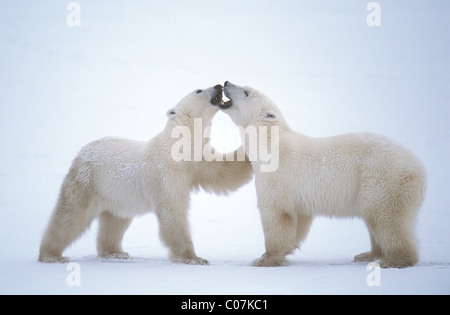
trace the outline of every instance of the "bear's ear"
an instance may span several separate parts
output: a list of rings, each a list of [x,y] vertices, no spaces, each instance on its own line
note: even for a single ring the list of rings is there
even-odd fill
[[[265,110],[261,115],[264,120],[271,122],[276,121],[278,118],[278,114],[271,110]]]
[[[173,118],[175,117],[177,113],[177,109],[175,108],[173,108],[169,110],[168,109],[167,114],[166,112],[168,118]]]

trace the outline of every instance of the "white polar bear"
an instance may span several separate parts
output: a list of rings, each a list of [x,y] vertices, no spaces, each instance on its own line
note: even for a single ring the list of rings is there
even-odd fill
[[[381,267],[394,267],[401,268],[415,265],[418,260],[415,236],[415,218],[424,198],[426,176],[424,168],[421,163],[408,149],[385,137],[369,133],[350,134],[327,138],[313,138],[296,132],[290,129],[280,111],[271,100],[258,91],[248,87],[240,87],[226,82],[224,88],[225,95],[231,100],[220,106],[242,130],[250,126],[271,126],[268,142],[272,150],[271,154],[279,157],[279,167],[272,172],[263,172],[260,167],[266,162],[259,157],[252,160],[257,194],[265,238],[266,253],[254,263],[258,266],[276,266],[286,264],[285,256],[293,252],[306,237],[314,217],[320,215],[334,217],[359,217],[364,220],[370,233],[371,251],[356,256],[354,261],[373,261],[379,259]],[[248,155],[248,141],[246,137],[246,150]]]
[[[75,159],[62,185],[58,202],[41,243],[39,261],[44,262],[67,262],[67,258],[62,256],[63,251],[87,229],[96,217],[100,220],[97,244],[98,256],[105,258],[129,258],[128,254],[123,251],[121,243],[125,232],[134,217],[154,210],[159,220],[160,234],[162,241],[170,248],[170,256],[173,261],[191,264],[207,264],[207,260],[197,257],[190,236],[187,215],[190,191],[199,187],[220,194],[225,194],[238,188],[252,179],[253,173],[250,161],[223,162],[215,161],[174,161],[172,154],[172,147],[177,140],[171,133],[178,126],[185,126],[194,134],[194,120],[201,119],[203,129],[208,128],[218,109],[217,105],[222,102],[222,85],[217,85],[207,89],[194,91],[181,100],[176,107],[167,112],[169,119],[164,130],[147,143],[122,139],[106,138],[95,141],[85,146]],[[209,139],[205,138],[201,140],[203,145]]]

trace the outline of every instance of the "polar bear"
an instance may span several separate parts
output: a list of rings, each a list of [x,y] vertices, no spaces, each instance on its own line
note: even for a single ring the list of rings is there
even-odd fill
[[[176,107],[167,111],[168,121],[164,130],[148,142],[111,138],[100,139],[85,146],[76,157],[62,185],[57,204],[41,243],[39,261],[51,263],[68,261],[61,253],[84,232],[95,218],[99,218],[99,226],[97,244],[98,256],[104,258],[117,258],[126,259],[130,256],[123,251],[121,243],[125,232],[134,217],[152,211],[156,212],[159,222],[160,236],[164,244],[169,247],[171,261],[189,264],[207,264],[207,260],[197,257],[190,235],[187,216],[190,190],[201,188],[219,194],[226,194],[237,189],[252,179],[253,171],[249,161],[186,161],[175,161],[172,147],[177,140],[172,131],[179,126],[183,126],[193,133],[195,119],[201,119],[203,129],[208,128],[218,109],[217,105],[222,101],[222,85],[217,85],[207,89],[194,91],[181,100]],[[202,145],[209,145],[207,137],[202,140]],[[204,150],[218,155],[214,150]]]
[[[274,102],[261,93],[249,87],[241,87],[225,81],[224,93],[231,100],[219,105],[243,131],[247,153],[250,157],[247,129],[252,126],[260,127],[268,127],[266,145],[271,147],[271,154],[279,158],[279,167],[273,171],[265,171],[260,167],[266,163],[259,155],[251,160],[253,165],[258,202],[265,238],[266,253],[253,263],[258,266],[277,266],[287,264],[285,256],[293,252],[306,237],[315,216],[343,217],[361,217],[368,227],[371,243],[371,251],[356,256],[354,260],[358,262],[380,260],[381,267],[394,267],[401,268],[415,265],[418,260],[415,236],[415,218],[425,196],[426,174],[421,162],[406,148],[383,136],[366,133],[349,134],[326,138],[314,138],[293,131],[288,125]],[[259,139],[259,144],[264,143]]]

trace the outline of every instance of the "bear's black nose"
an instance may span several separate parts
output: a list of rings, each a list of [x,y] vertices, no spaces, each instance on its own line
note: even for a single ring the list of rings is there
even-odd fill
[[[214,89],[218,90],[222,90],[222,86],[219,84],[215,86],[214,85]]]

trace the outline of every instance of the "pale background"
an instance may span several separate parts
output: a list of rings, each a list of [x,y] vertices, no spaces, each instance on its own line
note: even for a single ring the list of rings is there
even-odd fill
[[[236,1],[78,1],[81,9],[81,27],[69,27],[66,22],[68,1],[0,0],[0,294],[54,293],[59,294],[97,293],[180,294],[264,294],[355,293],[359,294],[450,293],[449,186],[450,88],[449,33],[450,1],[381,1],[381,27],[369,27],[366,20],[368,1]],[[289,258],[291,266],[279,268],[254,268],[249,263],[264,252],[264,243],[253,183],[228,197],[218,197],[201,192],[193,196],[190,213],[193,238],[198,255],[210,260],[211,266],[187,266],[170,263],[158,236],[158,225],[153,214],[136,219],[125,236],[124,247],[135,259],[126,263],[96,259],[96,226],[64,253],[81,267],[81,287],[69,287],[66,282],[67,272],[65,264],[45,265],[37,262],[39,243],[56,201],[61,183],[75,155],[84,144],[101,137],[110,136],[147,140],[162,130],[166,120],[165,113],[189,92],[227,81],[257,88],[275,100],[293,129],[312,136],[329,136],[342,133],[366,131],[384,134],[408,146],[423,160],[428,173],[428,191],[417,225],[421,259],[418,266],[403,270],[381,270],[381,287],[369,287],[366,282],[366,265],[352,262],[354,255],[369,249],[369,235],[360,220],[317,219],[302,249]],[[215,122],[214,142],[219,148],[227,148],[233,144],[235,131],[227,117],[219,113]]]

